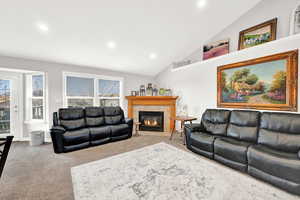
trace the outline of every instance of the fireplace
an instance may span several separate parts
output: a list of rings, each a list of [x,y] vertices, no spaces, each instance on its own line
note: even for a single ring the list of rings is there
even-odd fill
[[[139,111],[139,121],[141,124],[139,128],[140,131],[150,131],[163,132],[164,130],[164,112],[146,111]]]

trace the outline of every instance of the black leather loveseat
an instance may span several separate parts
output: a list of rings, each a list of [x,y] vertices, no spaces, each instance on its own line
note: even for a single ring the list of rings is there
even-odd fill
[[[187,144],[187,148],[194,152],[210,158],[222,163],[228,166],[250,174],[251,175],[295,194],[300,195],[300,114],[283,113],[250,111],[234,110],[233,111],[217,109],[207,109],[203,115],[200,124],[186,125],[185,129]]]
[[[125,119],[123,110],[119,107],[88,107],[84,109],[82,108],[69,108],[59,109],[58,113],[55,112],[53,115],[53,126],[50,131],[54,149],[54,152],[57,153],[67,152],[91,146],[98,145],[118,140],[130,138],[132,135],[133,123],[133,119]]]

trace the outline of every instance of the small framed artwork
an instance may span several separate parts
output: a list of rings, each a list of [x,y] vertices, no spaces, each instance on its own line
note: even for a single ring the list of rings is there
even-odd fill
[[[297,6],[293,11],[291,20],[290,29],[290,35],[299,34],[300,32],[300,2],[298,6],[297,4]]]
[[[239,37],[239,50],[255,46],[266,43],[271,41],[276,40],[277,26],[277,17],[273,19],[263,23],[247,29],[240,32]]]
[[[217,99],[217,107],[228,108],[260,109],[265,110],[297,111],[297,89],[298,85],[297,81],[298,77],[298,50],[278,54],[237,63],[218,67],[217,81]]]
[[[203,51],[203,60],[205,60],[216,57],[230,53],[229,52],[229,39],[224,39],[226,40],[222,40],[205,45],[204,44]]]

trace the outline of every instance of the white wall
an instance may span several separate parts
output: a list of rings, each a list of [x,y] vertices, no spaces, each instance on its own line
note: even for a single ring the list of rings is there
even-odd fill
[[[52,113],[56,111],[63,106],[63,78],[62,71],[81,73],[93,74],[102,75],[124,77],[124,96],[129,95],[131,90],[138,90],[140,85],[150,83],[155,83],[153,77],[124,73],[106,70],[98,68],[71,65],[56,63],[18,58],[4,56],[0,56],[0,68],[6,68],[14,70],[14,69],[23,70],[38,71],[45,72],[48,82],[48,94],[49,116],[49,121],[47,125],[48,127],[52,125]],[[127,102],[125,99],[123,102],[123,107],[125,110],[125,114],[127,114]],[[28,133],[24,132],[24,135],[28,135]]]

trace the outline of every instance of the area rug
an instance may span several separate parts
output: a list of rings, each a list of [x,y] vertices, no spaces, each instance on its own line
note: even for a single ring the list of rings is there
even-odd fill
[[[75,200],[295,200],[300,198],[285,192],[255,179],[247,175],[243,174],[214,162],[201,157],[190,152],[183,151],[165,143],[160,143],[148,147],[121,154],[97,161],[74,167],[71,170]]]

